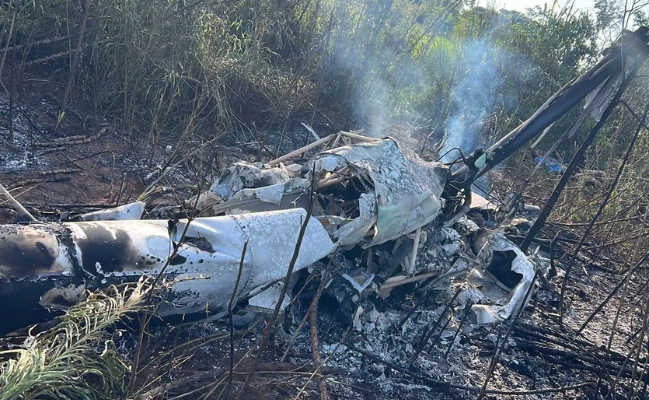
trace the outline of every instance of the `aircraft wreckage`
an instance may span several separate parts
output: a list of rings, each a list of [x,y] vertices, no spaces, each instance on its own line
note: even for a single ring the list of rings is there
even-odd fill
[[[2,316],[16,328],[47,316],[47,309],[64,309],[84,298],[84,292],[116,283],[137,281],[142,275],[161,276],[167,289],[157,313],[162,316],[201,313],[216,317],[224,315],[240,272],[241,280],[236,298],[247,299],[250,306],[272,309],[277,302],[277,282],[286,277],[303,224],[307,222],[293,271],[305,270],[320,262],[333,262],[338,273],[328,287],[342,308],[366,293],[386,297],[394,287],[414,282],[432,288],[460,272],[467,272],[473,323],[487,324],[506,320],[530,298],[535,275],[544,275],[548,262],[538,255],[528,256],[503,235],[504,230],[531,223],[529,219],[511,218],[523,214],[530,218],[539,210],[515,200],[499,209],[470,191],[474,180],[496,166],[584,99],[587,103],[583,114],[602,118],[602,112],[633,76],[647,56],[646,29],[625,34],[596,66],[561,89],[530,118],[490,148],[458,159],[460,166],[424,161],[391,138],[375,139],[347,132],[331,135],[264,165],[239,162],[229,167],[205,193],[187,202],[199,210],[201,217],[190,220],[139,220],[145,205],[139,202],[113,211],[85,214],[76,222],[0,225],[0,297],[8,306],[2,308]],[[296,158],[321,146],[325,147],[311,158]],[[351,319],[359,314],[351,308],[346,314]]]

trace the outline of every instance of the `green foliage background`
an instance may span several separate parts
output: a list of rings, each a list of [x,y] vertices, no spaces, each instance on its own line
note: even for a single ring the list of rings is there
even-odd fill
[[[490,144],[529,117],[552,93],[590,67],[624,27],[647,20],[641,9],[623,13],[622,2],[599,0],[592,15],[556,4],[522,13],[479,7],[467,0],[167,0],[163,1],[131,0],[9,0],[0,4],[0,48],[5,85],[10,64],[17,73],[15,86],[26,76],[41,75],[62,87],[71,84],[70,99],[63,99],[61,119],[68,103],[122,122],[124,130],[149,143],[157,143],[162,136],[186,138],[197,133],[206,138],[238,138],[233,132],[283,133],[303,120],[314,125],[320,133],[364,127],[370,135],[393,134],[395,125],[439,135],[456,133],[467,149]],[[618,112],[605,128],[587,159],[588,168],[613,170],[630,139],[633,126],[628,113]],[[554,125],[538,148],[549,148],[575,120],[580,111],[579,106]],[[594,121],[590,117],[573,139],[560,147],[557,157],[568,160]],[[647,100],[646,80],[640,78],[625,98],[638,111]],[[646,174],[638,161],[633,162],[628,173]],[[636,154],[649,147],[642,136]],[[78,66],[74,67],[76,48],[80,48]]]
[[[369,125],[379,112],[386,121],[409,120],[429,126],[446,123],[455,87],[472,72],[466,43],[479,42],[488,49],[500,79],[517,92],[516,104],[504,105],[496,99],[488,114],[506,122],[501,131],[525,117],[545,98],[595,59],[597,34],[594,19],[563,9],[537,9],[525,15],[476,7],[458,0],[352,0],[208,1],[82,0],[72,1],[36,0],[29,2],[4,1],[0,21],[4,21],[3,48],[7,40],[24,46],[21,53],[26,63],[68,51],[66,55],[22,69],[27,72],[46,67],[52,79],[67,82],[77,42],[82,41],[81,61],[73,74],[72,102],[91,105],[95,111],[122,118],[126,126],[154,135],[179,129],[197,109],[206,128],[229,129],[253,122],[271,127],[312,114],[315,108],[340,120],[342,125]],[[30,45],[56,36],[68,38],[48,45]],[[89,9],[86,32],[79,37],[85,9]],[[498,56],[503,52],[516,55],[505,60]],[[14,9],[17,17],[12,30]]]

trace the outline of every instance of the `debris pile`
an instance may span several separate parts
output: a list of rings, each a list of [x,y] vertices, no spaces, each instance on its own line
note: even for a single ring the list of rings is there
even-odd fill
[[[0,262],[5,300],[10,296],[52,311],[63,311],[82,300],[95,289],[140,280],[142,275],[159,276],[164,291],[156,312],[162,317],[195,315],[198,319],[219,319],[228,314],[228,303],[236,299],[235,326],[246,327],[259,314],[271,312],[279,302],[288,319],[278,327],[277,335],[292,343],[291,335],[299,336],[304,302],[313,299],[318,285],[325,287],[319,318],[323,325],[346,327],[351,336],[341,343],[325,336],[321,350],[329,367],[338,367],[355,375],[348,383],[357,383],[359,374],[387,382],[383,395],[398,389],[403,384],[385,377],[389,372],[410,364],[409,374],[424,373],[426,385],[405,384],[402,389],[422,394],[445,382],[461,388],[474,388],[487,369],[483,349],[500,345],[499,336],[484,330],[477,339],[471,332],[516,318],[541,287],[537,280],[548,288],[554,278],[547,255],[535,248],[527,255],[513,242],[526,235],[540,209],[522,203],[519,196],[511,196],[506,204],[495,204],[472,192],[470,204],[450,207],[446,184],[452,172],[444,164],[422,161],[392,138],[370,139],[350,132],[329,137],[341,146],[323,150],[308,158],[287,158],[264,165],[238,162],[226,169],[207,191],[185,201],[185,208],[195,207],[196,218],[175,220],[141,220],[144,204],[137,202],[106,211],[78,215],[75,221],[0,226]],[[5,308],[5,322],[24,309]],[[24,317],[4,326],[14,330],[25,325]],[[295,348],[308,352],[308,341],[298,339]],[[558,297],[555,289],[542,291],[545,300]],[[447,368],[449,372],[432,378],[430,372]],[[441,346],[446,349],[442,359],[432,351]],[[291,264],[294,269],[290,280],[284,280]],[[466,364],[455,372],[453,363]],[[295,363],[303,362],[299,356],[290,358]],[[284,281],[290,283],[283,297]],[[509,339],[509,349],[518,343]],[[349,341],[356,335],[361,342]]]
[[[197,205],[202,215],[215,215],[180,221],[140,220],[144,204],[134,203],[117,209],[81,215],[78,222],[1,226],[0,265],[3,280],[12,282],[47,280],[55,285],[38,300],[40,305],[59,309],[73,299],[80,299],[80,287],[91,289],[103,285],[136,280],[143,274],[154,276],[162,272],[169,287],[169,296],[158,312],[163,315],[209,312],[211,316],[222,317],[238,275],[245,277],[237,297],[260,296],[259,291],[284,277],[299,238],[301,243],[294,271],[301,271],[326,257],[339,271],[329,289],[341,304],[351,305],[370,292],[384,299],[397,287],[412,283],[427,290],[470,270],[469,281],[474,288],[472,299],[473,321],[478,324],[490,324],[508,319],[528,298],[536,267],[515,245],[500,234],[497,209],[483,199],[450,225],[443,212],[445,201],[442,197],[449,170],[442,164],[423,161],[403,148],[393,139],[373,140],[351,133],[330,137],[330,141],[349,140],[348,144],[319,152],[316,156],[286,164],[276,160],[265,166],[239,162],[227,169],[207,192],[186,202]],[[308,209],[310,216],[302,237],[298,237]],[[358,318],[352,308],[344,308],[350,318]],[[247,250],[242,259],[241,252],[246,242]]]
[[[445,202],[442,196],[449,171],[443,164],[424,162],[390,138],[372,141],[361,136],[361,142],[323,151],[310,159],[295,160],[285,165],[279,162],[290,160],[287,156],[263,166],[240,162],[229,168],[206,193],[195,199],[190,199],[186,205],[197,204],[202,215],[256,213],[291,207],[309,208],[311,186],[315,188],[312,216],[325,228],[337,249],[329,259],[339,272],[328,287],[345,312],[351,313],[355,308],[342,306],[353,303],[351,299],[370,292],[385,299],[395,287],[414,283],[426,290],[437,286],[451,277],[471,271],[469,280],[475,288],[473,299],[473,320],[478,324],[492,324],[509,318],[516,309],[525,303],[538,263],[534,264],[497,229],[504,221],[497,221],[497,207],[474,193],[475,203],[464,216],[456,215],[454,225],[442,212]],[[339,137],[358,140],[357,135],[346,133],[328,138],[336,143]],[[512,227],[531,222],[518,219]],[[300,151],[292,153],[293,157],[300,155]]]

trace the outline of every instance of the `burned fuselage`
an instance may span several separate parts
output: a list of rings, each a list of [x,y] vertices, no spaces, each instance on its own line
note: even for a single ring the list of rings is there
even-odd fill
[[[339,267],[342,282],[350,288],[339,292],[354,298],[362,292],[373,292],[385,297],[396,286],[425,279],[437,282],[463,272],[469,268],[467,246],[461,244],[461,235],[446,224],[442,196],[449,170],[439,163],[425,162],[401,147],[393,138],[380,140],[369,139],[324,151],[302,164],[255,165],[241,162],[233,165],[199,198],[188,202],[200,205],[202,214],[213,215],[171,224],[166,220],[136,220],[92,221],[0,226],[0,290],[12,292],[11,302],[19,302],[39,316],[43,309],[62,310],[83,298],[83,292],[111,284],[136,281],[142,276],[160,276],[165,294],[156,312],[162,316],[202,313],[207,316],[223,316],[240,274],[236,298],[258,296],[251,303],[256,307],[273,303],[272,284],[286,276],[312,198],[312,213],[303,236],[294,270],[299,271],[328,256]],[[515,264],[524,278],[514,285],[512,300],[502,308],[476,307],[477,322],[492,323],[507,318],[524,299],[534,274],[534,267],[519,253]],[[486,258],[495,250],[514,245],[487,238]],[[358,249],[359,259],[344,259],[351,249]],[[20,297],[21,287],[31,287],[31,297]],[[13,309],[4,308],[5,320],[12,320]],[[465,219],[456,224],[469,226],[471,222]],[[259,295],[264,287],[271,291]]]
[[[174,231],[169,231],[167,221],[108,221],[2,226],[0,240],[0,290],[18,296],[27,296],[21,288],[34,288],[39,296],[11,297],[11,301],[29,302],[34,311],[39,311],[40,305],[58,310],[70,302],[69,292],[77,293],[80,285],[90,289],[121,282],[136,281],[143,275],[156,276],[164,271],[164,282],[169,288],[165,300],[158,309],[161,316],[202,312],[220,313],[231,295],[241,265],[242,280],[238,295],[246,294],[256,287],[282,278],[286,273],[299,232],[306,215],[302,208],[263,213],[196,219],[187,226],[187,221],[180,221]],[[301,269],[328,255],[335,247],[320,224],[313,219],[307,226],[296,268]],[[8,307],[1,312],[11,321],[13,310]],[[242,264],[241,253],[246,241],[249,245]]]

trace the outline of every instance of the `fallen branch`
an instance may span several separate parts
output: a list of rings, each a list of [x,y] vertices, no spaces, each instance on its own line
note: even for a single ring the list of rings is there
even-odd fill
[[[52,178],[32,178],[23,180],[15,183],[8,187],[11,189],[14,189],[25,186],[35,184],[45,183],[60,182],[66,182],[72,179],[69,177],[56,177]]]
[[[56,175],[65,174],[70,174],[78,172],[82,171],[80,170],[82,169],[68,168],[66,169],[62,169],[45,171],[41,171],[37,172],[37,175],[40,176]]]
[[[233,309],[233,305],[238,297],[238,293],[237,293],[239,286],[243,269],[246,253],[249,241],[246,240],[243,247],[236,282],[228,305],[230,340],[230,367],[228,381],[227,393],[226,398],[229,398],[231,392],[234,366],[234,340]]]
[[[309,329],[312,351],[312,356],[315,369],[317,370],[321,368],[321,357],[319,348],[317,315],[318,311],[318,304],[321,293],[319,290],[318,292],[312,301],[308,312],[309,314]],[[318,380],[318,386],[321,400],[327,400],[327,387],[324,379],[320,378]]]
[[[410,361],[410,363],[414,363],[417,359],[422,350],[425,348],[430,338],[434,332],[440,325],[442,319],[451,308],[453,303],[458,296],[463,290],[457,290],[451,300],[449,301],[437,320],[429,325],[429,330],[425,331],[415,352]]]
[[[287,160],[301,155],[314,148],[329,142],[335,139],[339,139],[341,135],[357,141],[364,142],[373,142],[378,139],[371,138],[364,136],[358,134],[354,132],[341,132],[337,134],[332,134],[305,146],[299,149],[293,151],[285,155],[275,159],[271,161],[265,165],[270,166],[283,162]],[[361,131],[355,131],[358,132],[363,132]]]
[[[390,289],[396,287],[430,278],[441,274],[437,271],[432,271],[434,272],[430,272],[409,277],[407,277],[404,275],[396,276],[387,280],[381,287],[380,285],[379,291],[386,289]]]
[[[528,352],[537,354],[558,356],[563,360],[572,360],[583,364],[577,364],[586,366],[582,363],[592,364],[595,371],[599,373],[617,373],[621,370],[624,377],[631,377],[632,373],[628,367],[621,367],[610,362],[603,362],[596,357],[584,355],[574,351],[561,350],[539,345],[533,342],[520,339],[517,342],[517,347]]]
[[[33,222],[38,222],[18,201],[5,189],[3,185],[0,184],[0,192],[9,200],[16,210],[17,214],[17,218],[20,217],[25,218]]]
[[[619,222],[625,222],[637,220],[644,218],[644,216],[635,216],[633,217],[629,217],[617,219],[612,219],[604,221],[596,222],[593,226],[599,226],[618,223]],[[567,223],[555,221],[548,221],[545,223],[552,225],[564,226],[569,227],[580,227],[589,226],[591,223]]]
[[[267,163],[268,167],[273,165],[278,164],[289,159],[296,157],[316,147],[326,143],[335,138],[336,135],[332,134],[303,147],[271,161]]]
[[[309,317],[309,312],[307,311],[292,335],[291,339],[288,344],[279,362],[284,362],[289,352],[292,348],[303,327],[306,323]],[[325,288],[327,281],[322,275],[316,295],[318,299]],[[311,280],[312,277],[316,272],[315,268],[314,270],[308,277],[306,282],[294,298],[298,298]],[[331,263],[331,258],[327,267],[327,271]]]
[[[54,60],[68,56],[71,52],[68,50],[39,59],[24,63],[24,67],[30,67],[36,65],[44,64]]]
[[[66,40],[70,38],[70,36],[61,36],[48,39],[44,39],[31,42],[24,45],[22,44],[9,47],[5,48],[7,52],[11,52],[19,50],[26,46],[30,48],[41,45],[46,45]]]
[[[138,400],[151,400],[157,397],[162,396],[172,390],[208,379],[215,380],[224,374],[224,370],[222,369],[206,371],[201,373],[197,373],[181,379],[177,379],[171,382],[159,386],[144,393],[136,398]]]
[[[611,299],[629,278],[642,266],[649,257],[649,252],[647,252],[623,277],[613,289],[607,296],[589,316],[586,320],[580,327],[577,331],[577,334],[581,334],[583,331],[594,318],[603,308]]]
[[[33,147],[38,147],[42,148],[58,146],[69,146],[74,145],[85,144],[90,143],[102,137],[107,131],[107,127],[102,127],[96,135],[90,136],[79,135],[68,137],[62,138],[58,138],[51,141],[45,142],[35,142]]]
[[[81,203],[77,204],[48,204],[44,206],[51,208],[61,208],[65,209],[74,208],[95,208],[104,209],[115,208],[118,206],[115,204],[111,204],[89,203]],[[43,206],[43,204],[38,203],[24,203],[28,206]]]

